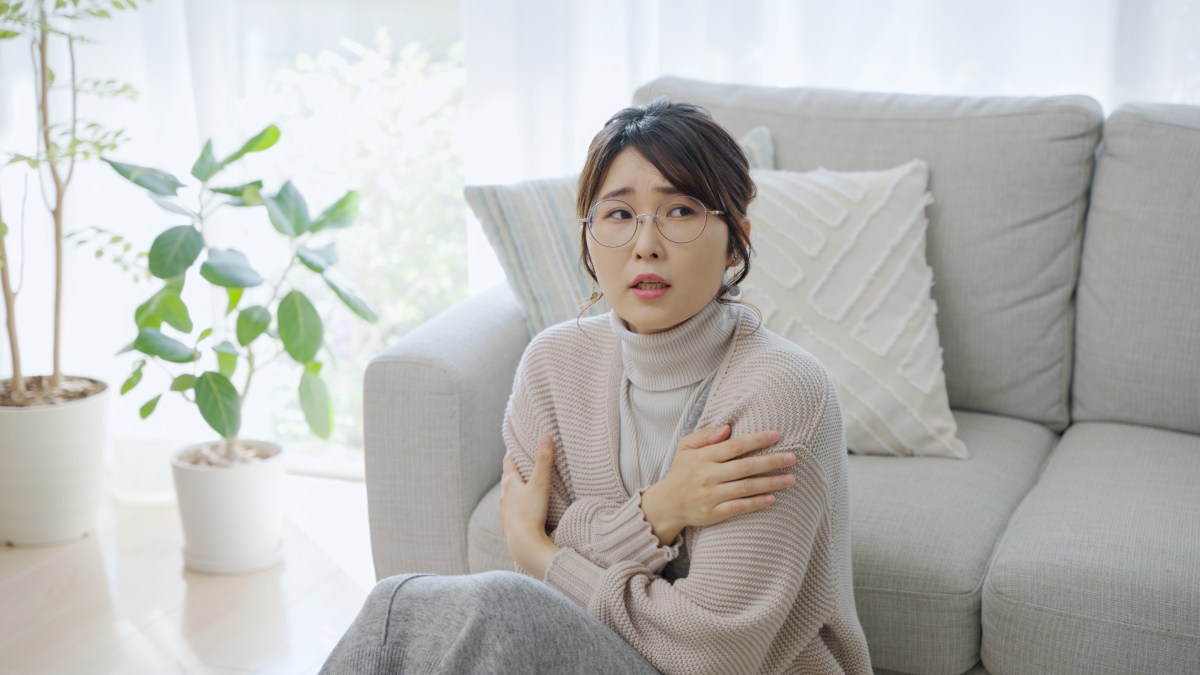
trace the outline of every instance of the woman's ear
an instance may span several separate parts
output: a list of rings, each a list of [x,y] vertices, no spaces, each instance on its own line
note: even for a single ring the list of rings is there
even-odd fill
[[[749,242],[751,226],[751,221],[748,219],[743,219],[740,224],[740,228],[746,241]],[[741,257],[738,251],[735,248],[733,252],[729,257],[727,261],[727,268],[733,267],[742,262]]]

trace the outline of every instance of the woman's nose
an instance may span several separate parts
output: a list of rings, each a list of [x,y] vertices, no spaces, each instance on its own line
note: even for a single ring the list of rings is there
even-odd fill
[[[651,213],[636,215],[637,223],[634,238],[634,254],[641,258],[660,257],[663,247],[662,236],[658,229],[655,215]]]

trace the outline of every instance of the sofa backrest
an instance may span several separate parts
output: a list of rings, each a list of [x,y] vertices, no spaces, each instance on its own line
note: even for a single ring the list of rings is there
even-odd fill
[[[1085,231],[1077,304],[1076,362],[1072,416],[1075,421],[1120,421],[1200,434],[1200,106],[1161,104],[1128,104],[1115,110],[1105,124],[1103,146],[1096,173]]]
[[[928,162],[934,203],[928,210],[927,259],[934,271],[934,293],[949,401],[953,407],[996,413],[1041,422],[1059,431],[1068,424],[1073,342],[1073,293],[1078,272],[1079,240],[1102,118],[1099,104],[1087,97],[1001,98],[948,97],[717,84],[667,77],[653,81],[635,92],[639,104],[660,96],[702,105],[736,136],[757,125],[767,125],[774,136],[776,168],[801,171],[822,167],[833,170],[874,170],[890,168],[918,158]]]

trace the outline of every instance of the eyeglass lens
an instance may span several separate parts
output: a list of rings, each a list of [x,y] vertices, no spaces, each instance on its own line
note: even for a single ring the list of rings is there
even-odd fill
[[[660,232],[667,239],[676,243],[687,243],[699,237],[705,227],[707,215],[706,209],[700,201],[692,197],[675,194],[661,203],[653,217]],[[593,208],[589,224],[593,237],[604,246],[619,247],[633,239],[639,219],[652,214],[637,215],[629,205],[619,200],[608,200],[597,203]]]

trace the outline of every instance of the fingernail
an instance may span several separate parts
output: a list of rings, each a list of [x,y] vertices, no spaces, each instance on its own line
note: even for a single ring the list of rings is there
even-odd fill
[[[783,482],[787,485],[793,485],[795,482],[795,476],[789,474],[784,477]]]
[[[786,461],[788,465],[794,464],[797,460],[797,456],[793,453],[786,453],[784,456]]]
[[[781,434],[777,431],[773,430],[769,432],[769,437],[772,442],[777,442],[781,438]]]

